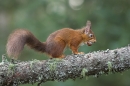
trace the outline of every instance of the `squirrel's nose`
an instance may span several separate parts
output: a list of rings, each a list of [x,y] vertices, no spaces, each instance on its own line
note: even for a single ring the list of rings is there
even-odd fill
[[[93,43],[96,43],[96,40],[94,40]]]

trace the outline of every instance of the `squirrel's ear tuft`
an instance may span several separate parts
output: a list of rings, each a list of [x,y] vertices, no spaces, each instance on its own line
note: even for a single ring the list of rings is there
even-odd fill
[[[86,24],[86,26],[90,26],[91,28],[91,21],[88,20]]]
[[[91,21],[88,20],[86,24],[85,32],[88,33],[90,32],[91,26]]]

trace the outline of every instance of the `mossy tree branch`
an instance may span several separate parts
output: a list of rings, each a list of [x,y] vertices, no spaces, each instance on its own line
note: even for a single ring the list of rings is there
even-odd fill
[[[38,85],[47,81],[55,81],[53,80],[60,81],[64,81],[70,78],[71,79],[75,79],[78,77],[82,78],[83,77],[93,75],[97,76],[97,77],[102,74],[107,74],[110,72],[121,72],[125,70],[130,68],[130,46],[129,46],[118,49],[110,50],[108,49],[104,51],[99,51],[90,53],[83,55],[70,55],[66,56],[64,59],[50,59],[41,61],[37,60],[22,62],[18,62],[14,64],[13,64],[10,62],[6,61],[6,59],[2,59],[4,60],[0,63],[0,85],[3,86],[11,86],[15,85],[18,86],[19,84],[32,83],[32,84],[38,82],[40,83]]]

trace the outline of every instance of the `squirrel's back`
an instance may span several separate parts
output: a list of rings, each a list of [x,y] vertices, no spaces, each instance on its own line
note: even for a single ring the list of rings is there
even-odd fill
[[[69,28],[65,28],[58,30],[54,32],[49,35],[46,41],[46,44],[48,42],[49,44],[50,40],[55,40],[60,39],[66,42],[66,43],[72,39],[73,38],[79,37],[80,34],[81,36],[81,31],[77,31],[73,29]]]

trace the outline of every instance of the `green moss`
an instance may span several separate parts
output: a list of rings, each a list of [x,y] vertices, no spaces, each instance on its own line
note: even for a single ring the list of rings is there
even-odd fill
[[[8,71],[7,75],[10,74],[12,75],[14,73],[15,65],[15,64],[10,63],[8,67]]]
[[[51,71],[54,71],[56,68],[58,63],[62,61],[62,59],[58,58],[52,58],[54,59],[49,59],[48,62],[49,67]]]
[[[107,64],[109,72],[111,72],[112,68],[112,62],[108,61]]]
[[[31,61],[30,62],[30,68],[32,69],[34,64],[40,61],[35,59]]]
[[[83,68],[81,72],[81,76],[85,77],[87,72],[89,71],[85,68]]]
[[[3,54],[2,57],[2,62],[8,62],[8,61],[5,54]]]
[[[50,63],[49,67],[51,71],[54,71],[55,70],[57,65],[56,62],[52,62],[54,63]]]

